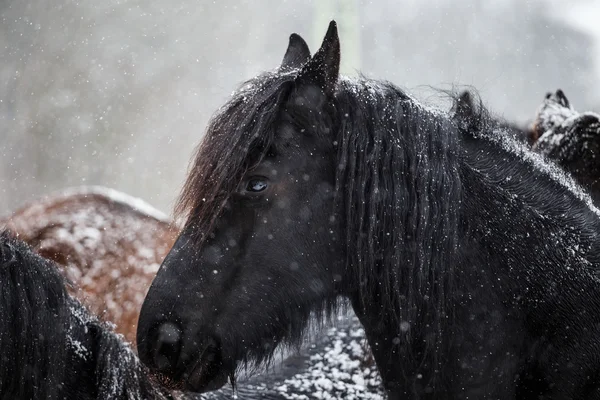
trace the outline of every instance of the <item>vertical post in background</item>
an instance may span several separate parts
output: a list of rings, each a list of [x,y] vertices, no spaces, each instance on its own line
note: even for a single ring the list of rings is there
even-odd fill
[[[340,73],[346,75],[355,75],[361,67],[360,45],[361,45],[359,13],[359,0],[338,0],[339,30],[341,45],[341,60]]]
[[[314,47],[310,46],[312,54],[315,53],[321,44],[328,25],[330,21],[336,17],[337,0],[314,0],[313,36]]]
[[[341,49],[341,58],[340,73],[346,75],[355,75],[360,68],[360,31],[359,8],[359,0],[315,0],[313,35],[316,48],[312,49],[313,53],[317,50],[320,45],[329,23],[332,19],[336,20],[340,37]]]

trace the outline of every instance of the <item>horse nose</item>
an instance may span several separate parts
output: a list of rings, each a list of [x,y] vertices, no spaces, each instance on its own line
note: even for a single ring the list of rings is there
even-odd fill
[[[178,363],[180,357],[182,336],[182,332],[180,327],[174,323],[170,322],[164,322],[158,328],[155,337],[155,342],[153,348],[154,364],[159,372],[168,374],[170,375],[175,369]]]

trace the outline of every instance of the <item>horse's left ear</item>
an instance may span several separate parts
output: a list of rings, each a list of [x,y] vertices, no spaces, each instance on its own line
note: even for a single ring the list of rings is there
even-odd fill
[[[280,71],[287,71],[299,68],[309,61],[311,57],[309,47],[301,36],[295,33],[291,33],[289,40],[289,44],[280,67]]]
[[[337,29],[336,21],[331,21],[322,44],[320,48],[310,60],[303,68],[296,79],[297,86],[304,84],[313,84],[321,88],[326,96],[331,97],[334,95],[339,75],[340,59],[340,44]]]

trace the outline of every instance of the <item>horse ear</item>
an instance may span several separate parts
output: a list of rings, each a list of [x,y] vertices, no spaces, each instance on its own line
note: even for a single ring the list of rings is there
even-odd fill
[[[296,79],[297,85],[306,84],[314,84],[323,90],[327,96],[333,96],[335,92],[337,81],[339,76],[340,58],[340,44],[337,29],[336,21],[331,21],[322,44],[320,48],[310,60],[304,66]]]
[[[458,98],[456,101],[456,116],[460,118],[469,118],[475,116],[475,106],[473,102],[472,97],[469,91],[465,90]]]
[[[311,57],[309,47],[303,38],[295,33],[291,33],[289,40],[289,44],[280,67],[280,71],[287,71],[300,68],[309,61]]]
[[[555,91],[555,96],[560,104],[565,107],[567,108],[571,108],[570,102],[564,93],[561,89],[557,89],[556,93]]]

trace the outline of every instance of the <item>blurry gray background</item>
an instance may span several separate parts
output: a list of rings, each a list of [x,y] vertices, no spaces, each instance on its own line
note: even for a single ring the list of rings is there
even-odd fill
[[[460,85],[473,85],[493,112],[518,123],[532,118],[545,93],[561,87],[578,110],[600,110],[600,1],[595,0],[565,1],[543,0],[399,0],[247,1],[221,0],[216,2],[184,0],[84,0],[77,2],[62,0],[0,0],[0,216],[46,193],[69,186],[98,184],[112,187],[142,198],[169,213],[183,181],[192,150],[202,137],[208,119],[242,81],[279,64],[290,33],[297,32],[307,39],[312,51],[316,50],[331,18],[338,20],[342,44],[343,72],[354,75],[359,70],[371,77],[388,79],[431,103],[439,99],[429,87],[448,89]]]

